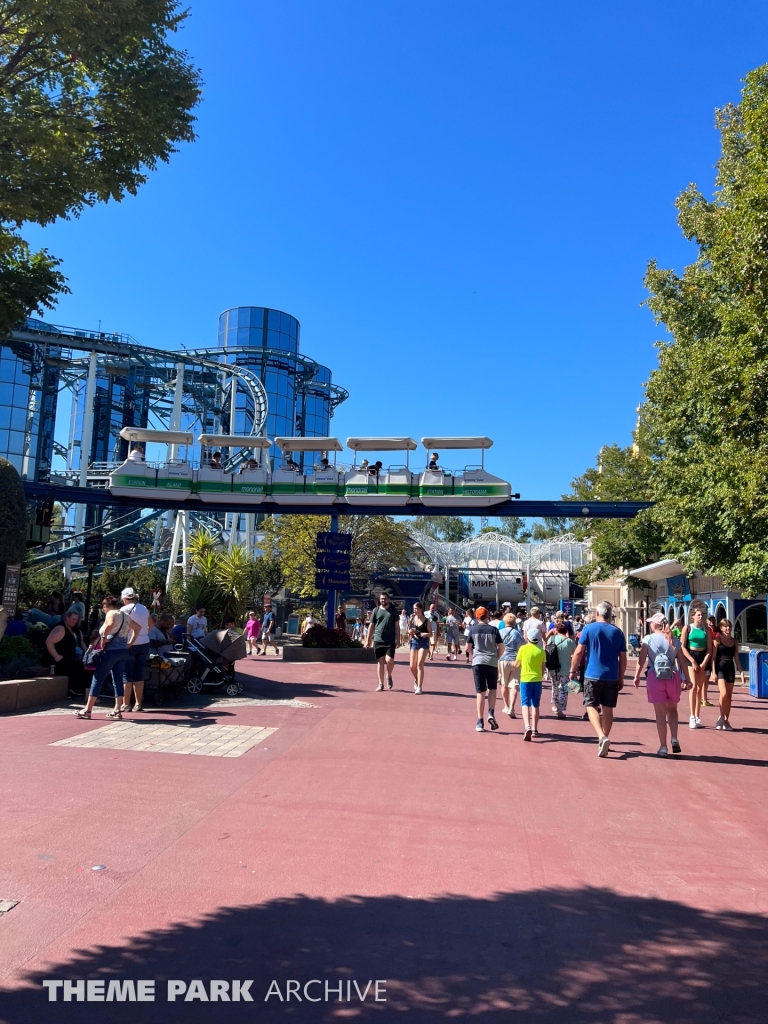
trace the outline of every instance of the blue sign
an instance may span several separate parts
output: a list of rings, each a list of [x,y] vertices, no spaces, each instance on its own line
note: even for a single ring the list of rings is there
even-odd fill
[[[331,571],[316,571],[315,578],[315,588],[318,590],[344,590],[350,588],[350,577],[348,573],[335,572]]]
[[[342,533],[322,532],[318,532],[316,540],[317,548],[321,550],[342,551],[350,551],[352,539],[350,534]]]
[[[668,577],[666,581],[669,596],[678,601],[690,601],[691,597],[690,584],[688,576],[684,574]]]
[[[83,546],[83,563],[87,565],[96,565],[100,563],[102,556],[102,538],[100,534],[86,536]]]
[[[318,551],[316,555],[315,564],[315,568],[340,572],[348,574],[350,570],[351,554],[349,551],[339,551],[335,552],[323,551]]]
[[[561,599],[559,603],[559,607],[562,612],[566,615],[572,616],[574,613],[574,601]]]

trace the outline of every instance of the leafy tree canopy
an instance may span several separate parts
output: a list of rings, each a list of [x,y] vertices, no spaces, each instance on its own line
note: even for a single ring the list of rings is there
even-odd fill
[[[27,523],[26,502],[22,482],[14,466],[4,458],[0,458],[0,563],[13,564],[22,564],[26,553]]]
[[[405,521],[407,528],[413,528],[420,531],[438,541],[451,542],[459,542],[470,538],[474,531],[471,520],[448,516],[425,516]]]
[[[134,193],[160,161],[167,161],[179,142],[194,139],[192,110],[200,99],[200,79],[185,53],[172,47],[168,39],[187,16],[173,0],[0,0],[0,332],[31,311],[52,308],[54,296],[64,290],[64,279],[56,268],[59,261],[43,250],[32,255],[14,230],[27,221],[44,225],[101,201],[118,200]]]
[[[679,275],[650,263],[646,276],[650,308],[672,337],[658,344],[659,365],[648,380],[636,441],[649,458],[650,490],[658,502],[653,517],[663,531],[669,548],[691,569],[722,576],[726,584],[753,595],[768,590],[768,266],[768,64],[747,74],[740,103],[719,109],[715,118],[722,137],[722,154],[717,165],[716,192],[710,201],[692,184],[677,198],[678,220],[685,237],[698,246],[698,258]]]
[[[285,585],[292,591],[302,597],[314,597],[317,593],[314,585],[315,575],[316,533],[330,529],[330,516],[292,515],[271,517],[263,524],[266,554],[279,560],[283,573]],[[340,522],[340,532],[352,534],[351,565],[351,578],[353,586],[363,589],[372,577],[407,564],[411,543],[407,527],[389,516],[344,516]]]

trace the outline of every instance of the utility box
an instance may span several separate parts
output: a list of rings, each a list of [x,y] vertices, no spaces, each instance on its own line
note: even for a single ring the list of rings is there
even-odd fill
[[[751,650],[749,653],[749,688],[751,696],[760,699],[768,699],[768,651],[762,650]]]

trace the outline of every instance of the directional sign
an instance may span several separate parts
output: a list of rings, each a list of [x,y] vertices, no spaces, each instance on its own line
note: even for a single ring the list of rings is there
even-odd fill
[[[345,551],[351,550],[351,535],[344,533],[318,532],[317,537],[317,548],[322,550]]]
[[[317,571],[315,575],[315,587],[319,590],[341,590],[350,588],[350,575],[336,572],[324,571]]]
[[[83,546],[83,564],[88,565],[96,565],[100,563],[102,555],[102,538],[100,534],[95,534],[86,537]]]
[[[337,552],[317,551],[315,562],[315,568],[322,570],[327,570],[349,574],[350,568],[350,552],[345,551]]]

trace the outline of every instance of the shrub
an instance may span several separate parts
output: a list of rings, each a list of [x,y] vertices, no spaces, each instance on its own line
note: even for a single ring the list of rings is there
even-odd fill
[[[33,646],[27,638],[21,636],[9,637],[5,636],[0,641],[0,665],[4,665],[17,659],[25,657],[34,659],[33,663],[39,663]]]
[[[361,643],[352,639],[346,631],[335,629],[318,624],[309,628],[302,636],[302,646],[314,648],[343,648],[362,647]]]
[[[27,523],[26,501],[22,482],[14,466],[4,458],[0,458],[0,522],[2,526],[0,533],[0,563],[13,564],[21,564],[26,553]]]

